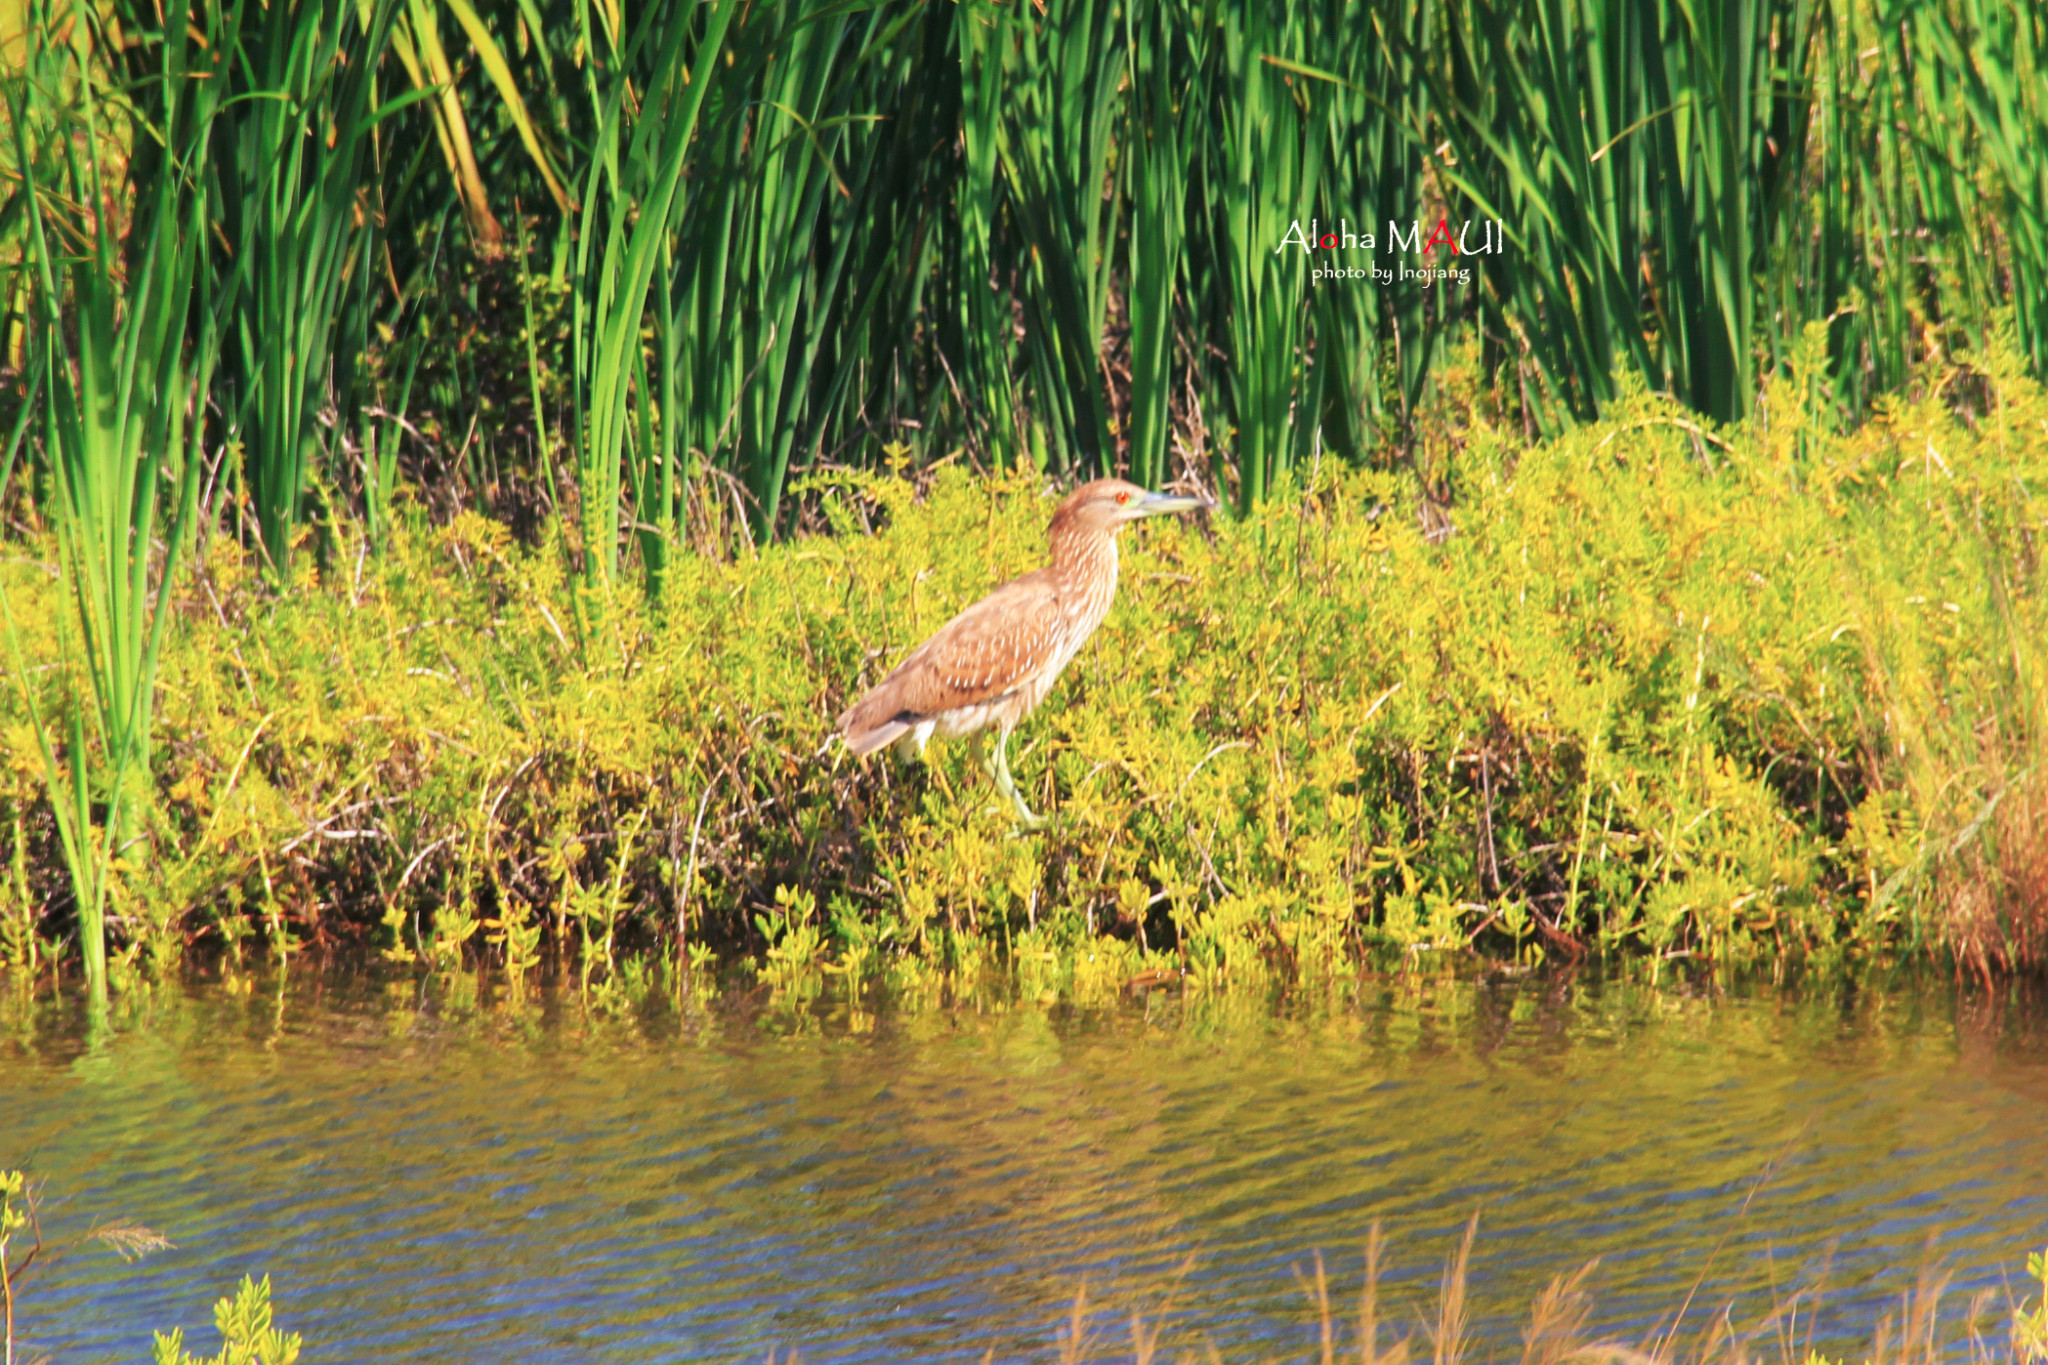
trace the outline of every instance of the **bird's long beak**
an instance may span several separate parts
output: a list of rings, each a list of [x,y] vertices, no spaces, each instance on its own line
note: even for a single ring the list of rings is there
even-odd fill
[[[1155,492],[1147,492],[1134,511],[1138,516],[1145,516],[1205,509],[1215,509],[1217,505],[1214,501],[1206,498]]]

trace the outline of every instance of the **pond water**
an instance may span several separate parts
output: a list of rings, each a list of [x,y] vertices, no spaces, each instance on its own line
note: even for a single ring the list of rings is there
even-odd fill
[[[1728,1304],[1739,1327],[1826,1273],[1813,1345],[1860,1359],[1878,1319],[1930,1264],[1952,1275],[1944,1332],[1959,1334],[1975,1291],[1997,1292],[1983,1319],[2001,1342],[2028,1251],[2048,1243],[2048,1018],[2022,995],[1960,995],[1941,986],[1716,993],[1579,981],[1364,983],[1333,999],[1280,1011],[1159,995],[1093,1011],[983,1002],[870,1014],[838,1003],[665,1002],[613,1018],[560,998],[516,1006],[477,991],[300,970],[244,993],[201,982],[159,996],[89,1043],[68,1004],[15,1002],[0,1011],[0,1167],[26,1167],[46,1182],[42,1220],[53,1235],[127,1219],[164,1231],[176,1245],[134,1266],[81,1250],[26,1287],[19,1331],[56,1362],[147,1361],[150,1328],[186,1327],[189,1345],[216,1350],[209,1305],[246,1272],[272,1276],[282,1324],[307,1336],[306,1361],[436,1362],[761,1360],[777,1347],[813,1362],[1049,1359],[1083,1283],[1109,1359],[1133,1310],[1160,1324],[1173,1351],[1216,1349],[1226,1361],[1313,1358],[1315,1319],[1297,1275],[1320,1250],[1347,1316],[1373,1223],[1387,1236],[1385,1310],[1430,1358],[1422,1322],[1468,1218],[1480,1216],[1470,1271],[1475,1359],[1517,1358],[1531,1300],[1547,1281],[1595,1257],[1593,1331],[1634,1342],[1692,1297],[1688,1333]]]

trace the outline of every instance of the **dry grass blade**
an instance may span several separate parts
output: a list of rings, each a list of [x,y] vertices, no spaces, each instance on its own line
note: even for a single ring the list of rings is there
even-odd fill
[[[1476,1211],[1469,1220],[1454,1259],[1446,1267],[1432,1339],[1433,1345],[1433,1365],[1461,1365],[1469,1345],[1467,1333],[1468,1319],[1466,1296],[1470,1257],[1477,1230],[1478,1215]]]
[[[574,214],[574,207],[541,142],[539,133],[505,55],[480,14],[467,0],[444,0],[469,39],[511,119],[532,162],[540,174],[559,211],[565,215]]]
[[[1321,1252],[1317,1251],[1313,1256],[1314,1274],[1312,1282],[1303,1276],[1298,1266],[1294,1271],[1295,1277],[1309,1295],[1316,1309],[1320,1340],[1320,1359],[1323,1365],[1335,1365],[1335,1325],[1331,1307],[1325,1263]]]
[[[1531,1311],[1531,1321],[1523,1331],[1524,1347],[1521,1365],[1562,1365],[1585,1358],[1590,1353],[1585,1330],[1594,1305],[1586,1284],[1599,1263],[1596,1258],[1568,1275],[1557,1276],[1539,1295]]]
[[[1360,1295],[1358,1356],[1360,1365],[1407,1365],[1410,1343],[1405,1336],[1384,1353],[1379,1349],[1379,1286],[1384,1248],[1384,1235],[1380,1224],[1376,1219],[1368,1233],[1365,1273]]]
[[[104,1245],[124,1262],[131,1262],[159,1251],[173,1248],[175,1244],[164,1235],[139,1224],[118,1224],[94,1228],[87,1236],[89,1240],[97,1241]]]
[[[1880,1322],[1871,1356],[1871,1365],[1944,1365],[1947,1355],[1939,1338],[1940,1306],[1953,1274],[1934,1263],[1930,1244],[1912,1289],[1901,1295],[1897,1316],[1887,1313]]]
[[[1061,1341],[1059,1359],[1061,1365],[1077,1365],[1088,1358],[1087,1354],[1091,1339],[1088,1327],[1089,1318],[1087,1288],[1085,1279],[1078,1288],[1065,1332]]]
[[[426,0],[408,0],[404,17],[394,28],[391,46],[417,92],[432,95],[433,125],[453,184],[477,244],[487,253],[494,254],[503,242],[504,230],[488,206],[488,195],[477,159],[455,72],[441,43],[435,11]]]

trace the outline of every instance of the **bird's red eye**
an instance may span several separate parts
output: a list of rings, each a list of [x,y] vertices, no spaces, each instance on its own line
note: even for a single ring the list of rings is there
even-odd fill
[[[1116,496],[1116,501],[1121,505],[1129,503],[1129,493],[1126,491],[1119,491]]]

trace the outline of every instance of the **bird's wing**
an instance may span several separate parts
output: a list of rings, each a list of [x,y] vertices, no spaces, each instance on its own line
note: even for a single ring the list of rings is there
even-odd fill
[[[1041,570],[1010,581],[960,612],[903,660],[896,669],[841,717],[840,730],[849,735],[904,716],[925,717],[998,699],[1015,690],[1045,666],[1058,646],[1063,613],[1058,596]]]

